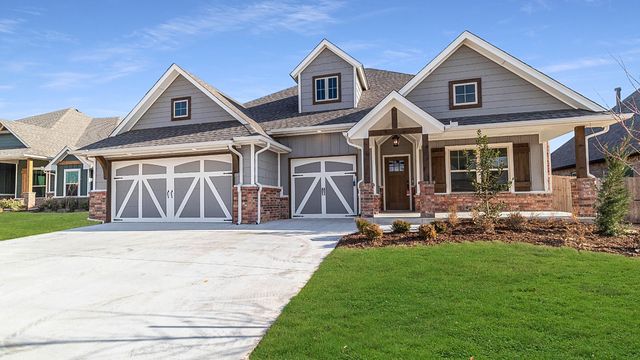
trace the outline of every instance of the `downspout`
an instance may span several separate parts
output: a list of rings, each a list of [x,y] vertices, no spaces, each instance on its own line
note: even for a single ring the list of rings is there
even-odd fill
[[[342,134],[345,138],[348,145],[357,149],[360,150],[361,154],[361,179],[357,182],[358,204],[358,214],[360,214],[361,210],[361,202],[360,185],[363,183],[364,179],[364,151],[363,147],[358,145],[351,142],[350,141],[348,137],[346,132]]]
[[[259,156],[261,153],[266,151],[271,147],[271,143],[267,143],[265,147],[255,153],[255,165],[254,163],[255,169],[255,184],[258,185],[258,189],[257,210],[257,224],[261,224],[261,194],[263,187],[263,186],[259,181],[259,174],[258,172],[259,168],[258,164]]]
[[[237,225],[242,224],[242,204],[241,189],[243,182],[243,158],[242,154],[235,149],[232,145],[228,145],[229,150],[233,153],[237,155],[239,159],[239,181],[237,185],[235,185],[237,189],[238,197],[238,218]]]
[[[601,131],[588,135],[585,137],[586,147],[586,157],[587,161],[586,163],[587,173],[588,177],[592,178],[596,177],[590,173],[589,146],[589,140],[592,138],[608,132],[610,128],[610,125],[606,125]]]

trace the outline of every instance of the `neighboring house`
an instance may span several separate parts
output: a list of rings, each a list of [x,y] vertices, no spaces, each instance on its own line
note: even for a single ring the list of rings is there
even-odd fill
[[[631,134],[636,140],[640,139],[640,116],[637,115],[640,108],[640,92],[635,91],[622,101],[620,106],[616,106],[613,110],[615,112],[631,112],[637,114],[632,118],[625,121],[624,127],[621,123],[616,123],[610,126],[608,130],[604,129],[594,129],[595,133],[607,130],[604,133],[591,137],[588,141],[589,173],[601,179],[606,173],[605,149],[612,148],[619,146],[624,139]],[[552,161],[553,175],[576,176],[575,143],[573,137],[553,152],[551,157]],[[628,176],[636,176],[640,169],[640,154],[633,150],[628,160],[637,171],[628,171]],[[640,144],[636,143],[631,143],[634,149],[639,149]],[[588,135],[593,132],[589,131]]]
[[[96,159],[100,166],[95,173],[96,191],[91,193],[91,216],[108,221],[229,221],[251,223],[293,217],[320,217],[371,216],[384,211],[417,212],[428,218],[457,206],[458,210],[469,210],[475,200],[465,168],[479,128],[490,138],[491,146],[498,148],[506,171],[502,180],[510,184],[509,191],[500,195],[509,210],[552,211],[548,141],[574,129],[605,126],[615,121],[602,107],[469,32],[464,32],[416,75],[368,68],[325,39],[289,74],[297,85],[255,100],[242,104],[176,65],[172,65],[107,138],[72,153]],[[577,179],[576,203],[580,200],[579,215],[593,215],[587,197],[591,195],[592,181],[584,175]]]
[[[31,209],[39,200],[48,197],[87,197],[92,187],[93,162],[84,157],[70,154],[69,152],[107,137],[117,124],[119,118],[102,118],[94,119],[74,109],[65,109],[12,121],[0,120],[0,197],[22,198]]]

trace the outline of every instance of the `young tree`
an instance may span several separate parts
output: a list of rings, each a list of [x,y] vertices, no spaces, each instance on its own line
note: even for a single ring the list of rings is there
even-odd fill
[[[624,178],[629,168],[628,163],[630,137],[627,137],[617,146],[610,148],[606,153],[607,170],[600,189],[598,193],[596,224],[600,233],[610,236],[619,235],[624,229],[624,219],[628,212],[630,203],[629,192],[625,185]]]
[[[475,196],[478,201],[474,208],[475,212],[479,214],[477,219],[487,232],[494,232],[496,220],[497,220],[501,211],[504,207],[503,203],[496,200],[497,195],[501,192],[506,191],[510,188],[510,179],[504,180],[504,176],[506,164],[502,161],[500,150],[489,146],[488,137],[478,130],[476,141],[476,148],[473,152],[474,156],[469,157],[469,162],[467,167],[469,176],[475,190]]]

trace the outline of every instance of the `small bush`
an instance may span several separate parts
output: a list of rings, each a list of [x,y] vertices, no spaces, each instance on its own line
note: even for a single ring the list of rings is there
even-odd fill
[[[518,212],[514,212],[509,214],[509,215],[505,220],[505,224],[508,229],[514,231],[522,231],[525,227],[527,220],[523,215]]]
[[[420,238],[426,241],[432,240],[436,239],[438,234],[434,226],[430,224],[422,224],[421,226],[420,224],[418,231]]]
[[[77,210],[88,211],[89,209],[89,198],[70,198],[49,198],[43,201],[39,206],[39,211],[48,211],[55,212],[61,210],[72,212]]]
[[[23,209],[24,205],[22,201],[21,200],[13,199],[0,199],[0,209],[9,209],[13,211],[18,211],[22,209]]]
[[[364,234],[365,228],[371,224],[370,222],[363,218],[358,217],[358,218],[355,219],[355,223],[359,234]]]
[[[459,225],[460,221],[457,211],[457,206],[454,204],[449,207],[448,220],[449,225],[452,229],[457,227]]]
[[[401,220],[395,220],[392,224],[392,229],[394,233],[406,233],[410,231],[411,224],[409,222]]]
[[[379,225],[371,223],[372,224],[370,224],[364,228],[364,234],[367,238],[369,240],[373,242],[377,242],[381,239],[383,235],[383,231]]]
[[[447,231],[447,224],[443,221],[434,221],[432,224],[432,225],[438,234],[446,233]]]

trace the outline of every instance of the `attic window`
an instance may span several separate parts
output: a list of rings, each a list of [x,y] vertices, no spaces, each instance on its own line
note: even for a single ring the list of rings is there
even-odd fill
[[[184,97],[180,98],[175,98],[171,100],[172,104],[172,120],[186,120],[191,118],[191,97]]]
[[[453,81],[449,81],[449,100],[450,110],[461,109],[474,108],[482,106],[481,89],[481,81],[480,77],[475,79],[469,79]]]
[[[316,76],[312,78],[313,83],[314,97],[314,104],[325,103],[340,102],[340,74],[334,74],[330,75],[326,75]]]

